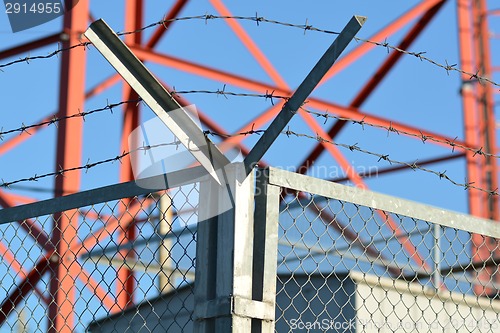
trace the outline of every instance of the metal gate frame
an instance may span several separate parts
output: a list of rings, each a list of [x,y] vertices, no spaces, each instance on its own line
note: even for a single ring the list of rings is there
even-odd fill
[[[327,202],[334,201],[351,205],[356,208],[363,207],[376,211],[385,216],[381,223],[389,224],[392,215],[427,222],[429,226],[429,233],[434,239],[430,257],[432,264],[425,270],[432,282],[433,288],[425,288],[427,296],[442,300],[451,299],[451,291],[441,290],[441,285],[446,273],[445,261],[441,254],[442,250],[439,245],[444,234],[441,230],[445,227],[470,233],[471,238],[478,237],[485,239],[496,239],[496,249],[500,243],[500,222],[479,218],[469,215],[442,209],[419,203],[354,187],[347,186],[300,174],[269,167],[262,171],[265,175],[268,186],[278,188],[279,198],[267,198],[276,205],[275,209],[279,210],[279,215],[287,211],[286,195],[294,194],[298,200],[301,195],[308,194],[316,198],[322,198]],[[467,282],[476,287],[480,287],[484,290],[495,289],[498,298],[498,286],[492,281],[486,287],[481,284],[480,273],[485,269],[486,261],[498,269],[500,260],[491,253],[488,258],[479,258],[469,254],[469,262],[464,265],[474,269],[477,275],[467,278]],[[474,302],[470,303],[469,307],[479,306],[482,310],[487,308],[496,312],[496,321],[489,328],[498,327],[500,323],[499,303],[484,295],[467,295],[462,295],[470,301],[473,296]],[[379,256],[372,256],[369,251],[372,242],[365,243],[355,236],[364,249],[364,257],[374,265],[380,264],[392,268]],[[327,214],[327,220],[323,219],[321,208],[315,207],[312,215],[317,217],[326,223],[335,222],[329,219],[337,219]],[[304,215],[308,205],[312,206],[318,202],[308,196],[303,206],[300,202],[297,208],[301,208]],[[314,225],[314,219],[299,220],[300,210],[298,215],[292,214],[291,219],[292,223],[308,222]],[[408,288],[413,284],[403,281],[398,281],[399,278],[391,278],[392,282],[403,284]],[[292,252],[294,247],[307,246],[306,243],[296,244],[291,242]],[[400,225],[396,223],[392,231],[395,236]],[[408,257],[414,257],[410,247],[407,247]],[[346,228],[338,230],[340,237],[347,236],[343,234]],[[424,288],[419,282],[414,282],[416,288]],[[376,275],[366,281],[376,279],[380,283]],[[327,308],[314,309],[316,313]],[[273,223],[280,224],[279,217]],[[352,276],[360,275],[355,270]],[[292,304],[295,295],[289,299]],[[402,242],[401,247],[409,244]],[[335,243],[337,238],[330,238]],[[284,260],[284,268],[288,269]],[[395,275],[403,278],[400,273]],[[402,269],[397,264],[395,268]],[[362,259],[356,256],[355,260]],[[292,276],[294,271],[289,271]],[[301,260],[300,266],[304,265]],[[316,251],[312,249],[310,253]]]

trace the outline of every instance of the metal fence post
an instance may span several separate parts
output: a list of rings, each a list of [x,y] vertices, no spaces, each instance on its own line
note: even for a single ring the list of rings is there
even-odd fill
[[[199,222],[197,230],[197,237],[194,324],[195,332],[207,333],[212,332],[272,332],[274,328],[276,275],[278,204],[279,187],[273,186],[268,190],[265,176],[259,176],[256,190],[254,172],[247,176],[243,164],[233,164],[226,167],[226,180],[228,188],[219,186],[212,178],[201,183],[200,190]],[[228,201],[228,193],[233,207],[223,213],[221,207]],[[266,200],[266,194],[269,190],[273,194]],[[254,220],[254,207],[257,213]]]
[[[221,186],[212,179],[208,179],[200,184],[200,197],[196,260],[194,327],[196,332],[249,332],[251,325],[251,316],[245,314],[245,309],[251,310],[252,286],[253,215],[254,176],[252,172],[247,178],[242,164],[232,164],[225,167],[226,186]],[[228,211],[225,207],[229,202],[232,206]]]
[[[269,174],[268,169],[258,169],[256,179],[255,207],[254,218],[254,229],[253,276],[253,299],[264,303],[266,311],[264,320],[254,320],[252,323],[252,333],[273,333],[275,326],[276,281],[277,271],[278,237],[279,212],[280,194],[280,187],[269,184]]]

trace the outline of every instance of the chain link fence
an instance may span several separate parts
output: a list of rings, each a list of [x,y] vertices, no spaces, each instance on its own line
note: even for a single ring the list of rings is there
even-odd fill
[[[192,325],[192,302],[196,247],[196,228],[199,185],[189,184],[166,191],[154,192],[126,198],[89,204],[89,200],[78,200],[72,203],[77,209],[40,216],[0,226],[1,276],[0,297],[4,300],[0,307],[1,332],[45,332],[66,329],[73,332],[99,332],[109,330],[107,325],[113,321],[112,331],[138,331],[149,322],[157,323],[154,331],[184,331],[187,325]],[[137,305],[150,307],[147,312],[135,310]],[[92,193],[98,197],[109,189],[103,188]],[[160,300],[168,299],[172,306],[162,306]],[[160,319],[170,318],[167,328]],[[120,196],[119,190],[113,195]]]
[[[495,332],[500,328],[499,272],[500,252],[498,239],[471,232],[484,232],[483,221],[410,202],[369,192],[332,185],[318,179],[295,177],[279,171],[276,182],[286,186],[282,188],[279,223],[278,260],[278,281],[276,301],[276,332]],[[433,223],[421,218],[423,216],[432,217]],[[467,226],[466,230],[448,225]],[[412,216],[411,211],[420,212]],[[377,208],[383,205],[387,210]]]
[[[146,190],[130,183],[117,185],[0,211],[0,273],[3,277],[0,283],[0,332],[192,332],[242,331],[243,324],[258,332],[497,332],[500,326],[499,228],[496,223],[326,181],[270,168],[261,175],[231,184],[235,208],[215,215],[198,210],[221,208],[216,198],[226,197],[226,189],[215,184],[191,182],[168,190]]]

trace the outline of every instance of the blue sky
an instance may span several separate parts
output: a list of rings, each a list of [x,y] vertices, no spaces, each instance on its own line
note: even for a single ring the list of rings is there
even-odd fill
[[[361,108],[365,112],[454,137],[463,138],[463,127],[459,76],[410,56],[404,57]],[[365,15],[368,20],[357,36],[367,38],[420,2],[391,0],[382,2],[368,1],[321,1],[311,2],[278,0],[272,3],[260,0],[249,2],[226,2],[233,15],[250,16],[258,15],[270,19],[297,24],[306,24],[339,32],[354,14]],[[181,58],[271,84],[271,80],[222,20],[190,20],[175,23],[157,47],[158,52]],[[58,96],[59,57],[6,66],[0,74],[1,99],[0,128],[4,131],[37,122],[56,111]],[[270,24],[241,21],[240,23],[290,86],[296,88],[333,40],[333,35]],[[409,170],[366,180],[372,190],[462,212],[467,212],[466,191],[434,175],[419,171]],[[410,162],[447,154],[452,150],[382,130],[350,124],[335,140],[339,143],[358,146],[375,153],[388,154],[392,159]],[[54,171],[56,128],[51,126],[40,131],[14,150],[0,156],[0,180],[9,181]],[[409,50],[419,52],[440,63],[457,64],[459,60],[455,1],[448,1],[424,32]],[[233,131],[271,106],[270,101],[260,98],[191,94],[184,96],[227,130]],[[312,96],[343,105],[347,105],[388,55],[386,48],[376,46],[371,52],[314,91]],[[114,157],[121,152],[119,147],[121,112],[117,109],[114,113],[102,112],[85,118],[82,157],[83,164]],[[291,170],[304,158],[317,142],[309,139],[281,136],[264,158],[269,164]],[[220,90],[226,82],[214,81],[173,68],[147,63],[148,67],[163,81],[179,90]],[[0,51],[60,31],[61,19],[15,34],[11,33],[6,14],[0,15]],[[92,17],[105,19],[115,31],[123,31],[123,1],[91,1]],[[117,183],[119,163],[109,163],[82,173],[82,190]],[[91,47],[88,51],[86,82],[87,90],[115,72],[98,51]],[[38,199],[51,197],[55,179],[47,178],[36,182],[22,183],[4,191],[23,194]],[[373,156],[340,148],[355,170],[374,170],[391,165]],[[91,110],[122,101],[122,84],[118,84],[87,100],[83,110]],[[312,175],[323,177],[342,176],[343,172],[328,154],[322,154]],[[159,21],[174,1],[145,1],[147,5],[144,20],[145,24]],[[428,166],[460,182],[466,177],[464,160]],[[218,14],[208,0],[190,2],[179,16]],[[24,56],[45,55],[57,49],[57,45],[50,45],[13,58],[0,60],[0,65]],[[289,124],[293,131],[315,136],[299,116]],[[11,246],[21,248],[20,258],[28,258],[29,243],[18,244],[17,237]],[[390,44],[396,45],[408,28],[386,38]],[[500,48],[498,40],[492,40],[492,59],[498,59]],[[256,93],[227,84],[226,90],[241,93]],[[141,116],[145,120],[152,119],[153,113],[144,105]],[[492,20],[491,29],[500,33],[499,18]],[[258,136],[250,136],[243,142],[251,148]],[[320,119],[321,126],[326,129],[334,123],[330,120],[325,124]],[[144,33],[146,40],[155,29],[147,29]],[[13,225],[6,232],[18,234]],[[347,53],[358,45],[355,41],[348,48]],[[38,317],[43,316],[43,309],[38,307]],[[18,134],[4,136],[6,141]]]

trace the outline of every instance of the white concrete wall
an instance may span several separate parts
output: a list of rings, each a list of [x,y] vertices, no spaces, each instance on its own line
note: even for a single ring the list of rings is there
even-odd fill
[[[409,283],[387,279],[379,279],[373,276],[364,276],[358,273],[349,274],[356,284],[356,332],[500,332],[500,301],[487,299],[445,290],[437,292],[414,283]]]

